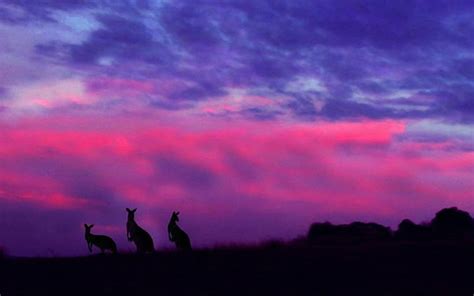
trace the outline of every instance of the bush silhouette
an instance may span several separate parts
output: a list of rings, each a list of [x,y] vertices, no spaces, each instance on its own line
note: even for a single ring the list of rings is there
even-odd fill
[[[357,243],[369,241],[377,241],[390,239],[392,235],[390,228],[376,223],[354,222],[350,224],[334,225],[328,222],[323,223],[315,223],[311,225],[307,237],[309,244],[322,243]]]
[[[397,230],[395,233],[395,238],[401,240],[413,240],[415,241],[431,239],[432,237],[432,230],[431,225],[425,224],[419,225],[408,219],[404,219],[399,225]]]
[[[455,207],[440,209],[430,223],[421,224],[417,224],[408,219],[401,220],[397,230],[392,234],[391,228],[375,223],[354,222],[350,224],[334,225],[328,222],[320,223],[313,223],[310,227],[306,237],[306,243],[313,244],[353,244],[389,240],[393,238],[397,240],[422,241],[427,241],[435,239],[470,239],[474,238],[474,221],[470,214]]]
[[[444,238],[460,238],[474,234],[474,223],[472,218],[468,212],[460,210],[456,207],[452,207],[443,209],[436,214],[435,218],[431,221],[431,225],[434,233],[437,237]]]
[[[332,224],[328,222],[323,222],[325,223],[313,223],[310,227],[307,237],[309,241],[316,241],[318,238],[323,237],[334,235],[337,233],[337,226]]]

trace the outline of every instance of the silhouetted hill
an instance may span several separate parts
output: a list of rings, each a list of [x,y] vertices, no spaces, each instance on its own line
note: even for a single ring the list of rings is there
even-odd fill
[[[220,248],[195,250],[191,252],[167,251],[139,255],[133,254],[101,255],[71,258],[0,258],[0,295],[227,295],[438,295],[474,295],[474,283],[472,269],[474,265],[474,241],[471,216],[466,212],[453,208],[440,210],[430,223],[418,225],[407,219],[403,220],[394,234],[388,227],[374,223],[355,222],[350,224],[334,225],[327,223],[315,223],[311,225],[307,235],[287,243],[274,240],[255,246],[232,245]]]
[[[472,271],[474,264],[474,244],[451,243],[420,243],[416,244],[392,243],[352,246],[315,246],[311,248],[260,248],[213,250],[200,250],[189,253],[177,252],[162,252],[150,255],[112,255],[71,258],[17,259],[10,258],[0,262],[0,290],[3,295],[231,295],[456,295],[472,295],[473,290]]]

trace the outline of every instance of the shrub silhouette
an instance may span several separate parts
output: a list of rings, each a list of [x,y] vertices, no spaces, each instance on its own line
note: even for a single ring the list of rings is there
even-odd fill
[[[117,251],[116,245],[114,241],[109,237],[104,235],[95,235],[91,233],[91,229],[92,229],[94,225],[92,224],[90,225],[84,224],[85,232],[85,237],[88,247],[89,251],[92,252],[92,246],[94,245],[98,247],[101,251],[103,254],[106,250],[110,250],[114,255]]]
[[[376,223],[372,223],[354,222],[350,224],[334,225],[328,222],[323,223],[315,223],[310,226],[307,237],[309,244],[322,243],[356,243],[370,241],[386,240],[391,238],[392,234],[390,228]]]
[[[395,238],[401,240],[427,240],[432,238],[432,230],[431,225],[427,224],[421,225],[416,224],[412,221],[408,219],[404,219],[399,225],[397,230],[395,233]]]
[[[178,221],[179,223],[179,212],[174,212],[173,210],[168,226],[168,233],[169,239],[170,241],[175,243],[177,249],[182,250],[190,250],[192,249],[191,244],[189,237],[186,232],[183,231],[177,224]]]
[[[312,244],[330,241],[330,240],[334,240],[334,236],[338,235],[338,229],[336,225],[332,225],[332,224],[328,222],[323,222],[325,223],[314,223],[311,225],[307,235],[307,239],[310,244]]]
[[[472,218],[468,212],[460,210],[456,207],[452,207],[443,209],[436,214],[435,218],[431,221],[431,225],[434,233],[437,237],[444,238],[461,238],[467,236],[473,235],[474,231],[474,223]]]
[[[127,228],[127,236],[128,240],[135,243],[137,249],[137,253],[141,253],[152,252],[154,251],[154,246],[153,241],[150,235],[142,228],[136,223],[134,216],[137,209],[130,210],[129,208],[126,208],[127,213],[128,212],[126,228]]]

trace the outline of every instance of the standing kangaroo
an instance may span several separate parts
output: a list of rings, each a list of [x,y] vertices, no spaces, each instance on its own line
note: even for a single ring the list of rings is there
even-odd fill
[[[92,252],[92,246],[94,245],[100,248],[100,249],[103,254],[106,250],[110,250],[114,255],[117,251],[116,245],[114,241],[110,237],[103,235],[97,235],[91,234],[91,228],[95,225],[93,224],[90,225],[84,224],[85,230],[85,237],[88,247],[89,251]]]
[[[169,240],[175,243],[176,247],[180,250],[190,250],[192,249],[190,240],[188,235],[178,226],[176,222],[179,222],[179,212],[174,212],[173,210],[173,212],[168,225],[168,230]]]
[[[128,218],[126,226],[127,230],[127,237],[129,241],[133,241],[137,248],[137,253],[141,253],[152,252],[154,251],[154,246],[153,241],[150,235],[142,228],[137,224],[134,218],[134,215],[137,209],[130,210],[129,208],[125,208],[128,213]]]

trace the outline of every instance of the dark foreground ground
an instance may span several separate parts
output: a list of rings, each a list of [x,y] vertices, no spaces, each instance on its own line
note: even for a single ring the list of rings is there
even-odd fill
[[[68,258],[37,258],[33,259],[7,258],[0,261],[0,296],[24,295],[300,295],[474,295],[474,243],[431,243],[427,244],[391,243],[367,246],[296,248],[275,247],[244,249],[201,250],[190,253],[164,252],[146,256],[137,256],[133,254]]]

